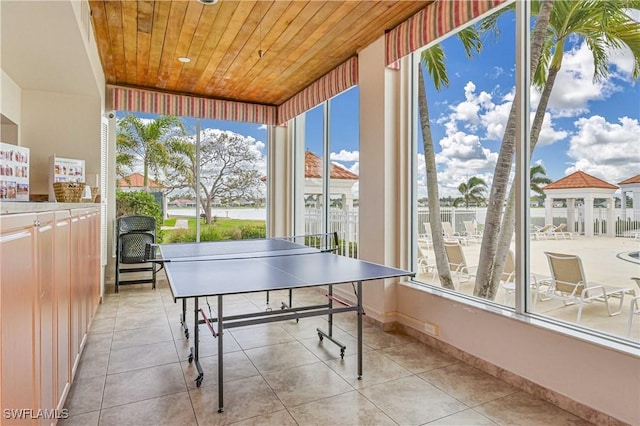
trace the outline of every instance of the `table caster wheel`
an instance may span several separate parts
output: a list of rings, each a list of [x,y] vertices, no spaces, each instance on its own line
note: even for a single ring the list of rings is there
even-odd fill
[[[323,341],[323,335],[320,333],[318,333],[319,340],[322,341]]]
[[[192,354],[190,354],[188,358],[188,362],[191,363],[192,363],[194,358]]]
[[[195,380],[196,384],[197,387],[201,387],[202,382],[204,377],[200,376]]]
[[[345,351],[345,350],[343,347],[340,351],[341,360],[342,359],[344,359]]]

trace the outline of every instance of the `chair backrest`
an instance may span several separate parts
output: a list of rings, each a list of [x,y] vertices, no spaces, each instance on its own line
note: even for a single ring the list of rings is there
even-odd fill
[[[556,290],[567,293],[571,293],[579,295],[582,291],[586,282],[584,271],[582,266],[581,259],[575,255],[545,252],[548,260],[553,281],[554,281]]]
[[[450,222],[442,222],[443,232],[445,236],[449,237],[453,237],[454,235],[453,227],[452,226]]]
[[[427,237],[431,237],[431,229],[430,224],[429,222],[425,222],[423,223],[425,234]]]
[[[463,222],[464,225],[466,233],[470,235],[474,235],[478,232],[477,231],[476,227],[473,221],[463,221]]]
[[[141,232],[147,232],[151,233],[155,235],[156,229],[156,221],[154,217],[141,215],[130,215],[126,216],[122,216],[117,220],[118,233]]]
[[[554,227],[553,231],[556,232],[563,232],[566,227],[566,223],[562,223],[555,227]]]
[[[515,260],[513,251],[509,249],[505,263],[502,275],[501,276],[501,281],[506,282],[513,282],[515,279]]]
[[[551,229],[553,228],[553,225],[551,224],[547,224],[545,225],[536,232],[541,233],[546,233]]]
[[[467,266],[462,247],[458,242],[453,243],[449,243],[445,242],[444,246],[448,261],[449,262],[450,270],[455,271],[461,270]]]
[[[428,256],[429,246],[429,242],[426,240],[422,238],[418,238],[417,243],[418,252],[419,256],[425,258]]]

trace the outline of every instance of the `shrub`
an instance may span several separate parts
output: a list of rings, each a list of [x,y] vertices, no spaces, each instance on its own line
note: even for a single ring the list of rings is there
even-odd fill
[[[264,225],[260,226],[260,225],[251,226],[253,225],[246,225],[240,227],[241,239],[251,239],[266,238],[266,226]]]

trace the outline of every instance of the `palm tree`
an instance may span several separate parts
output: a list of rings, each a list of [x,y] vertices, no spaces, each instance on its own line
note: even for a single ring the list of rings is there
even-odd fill
[[[149,187],[149,169],[157,174],[161,168],[169,164],[170,151],[166,142],[173,133],[184,134],[184,125],[178,117],[172,116],[161,116],[152,121],[144,121],[133,114],[129,114],[119,121],[116,140],[117,144],[117,155],[116,162],[120,161],[119,166],[130,166],[136,161],[141,161],[143,165],[144,186],[147,191]]]
[[[556,78],[561,68],[564,55],[564,46],[567,39],[577,36],[584,39],[593,56],[595,81],[605,80],[610,74],[607,51],[628,47],[634,56],[633,78],[637,80],[640,75],[640,24],[628,15],[627,9],[640,9],[640,0],[616,1],[586,0],[578,1],[556,0],[544,0],[531,2],[532,15],[537,13],[538,18],[532,39],[531,68],[535,87],[541,90],[541,97],[531,127],[531,154],[538,140],[545,114]],[[494,180],[494,186],[491,193],[496,197],[489,204],[483,242],[474,294],[489,298],[494,298],[511,240],[515,222],[515,185],[511,187],[504,216],[500,221],[502,201],[506,193],[508,180]],[[514,152],[515,140],[507,138],[505,133],[499,157],[509,160],[509,164],[498,161],[495,174],[502,176],[511,172],[511,160]],[[507,130],[511,126],[515,127],[516,118],[510,115]]]
[[[424,85],[423,64],[432,79],[436,90],[449,86],[444,51],[440,45],[436,45],[423,51],[421,57],[421,62],[419,66],[418,99],[419,113],[423,142],[426,170],[429,220],[437,267],[441,284],[445,288],[454,289],[447,259],[445,253],[443,231],[441,220],[438,190],[436,161],[427,102],[426,91]],[[469,27],[460,31],[457,35],[462,42],[468,57],[480,51],[482,47],[481,41],[475,28]]]
[[[531,191],[539,195],[544,198],[545,195],[541,188],[542,184],[543,185],[551,184],[552,180],[546,176],[546,170],[542,164],[536,164],[530,168],[530,187]]]
[[[487,188],[487,184],[483,179],[476,176],[473,176],[466,182],[461,183],[458,187],[459,192],[463,195],[454,201],[454,206],[457,206],[463,202],[467,209],[471,203],[475,203],[477,206],[484,203],[486,199],[485,194]]]

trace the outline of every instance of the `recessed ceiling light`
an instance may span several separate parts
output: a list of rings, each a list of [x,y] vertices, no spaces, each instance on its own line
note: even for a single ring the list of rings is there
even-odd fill
[[[207,5],[211,5],[217,3],[218,0],[197,0],[201,3]]]
[[[180,57],[177,59],[181,62],[185,63],[189,63],[191,61],[190,58],[186,57]]]

